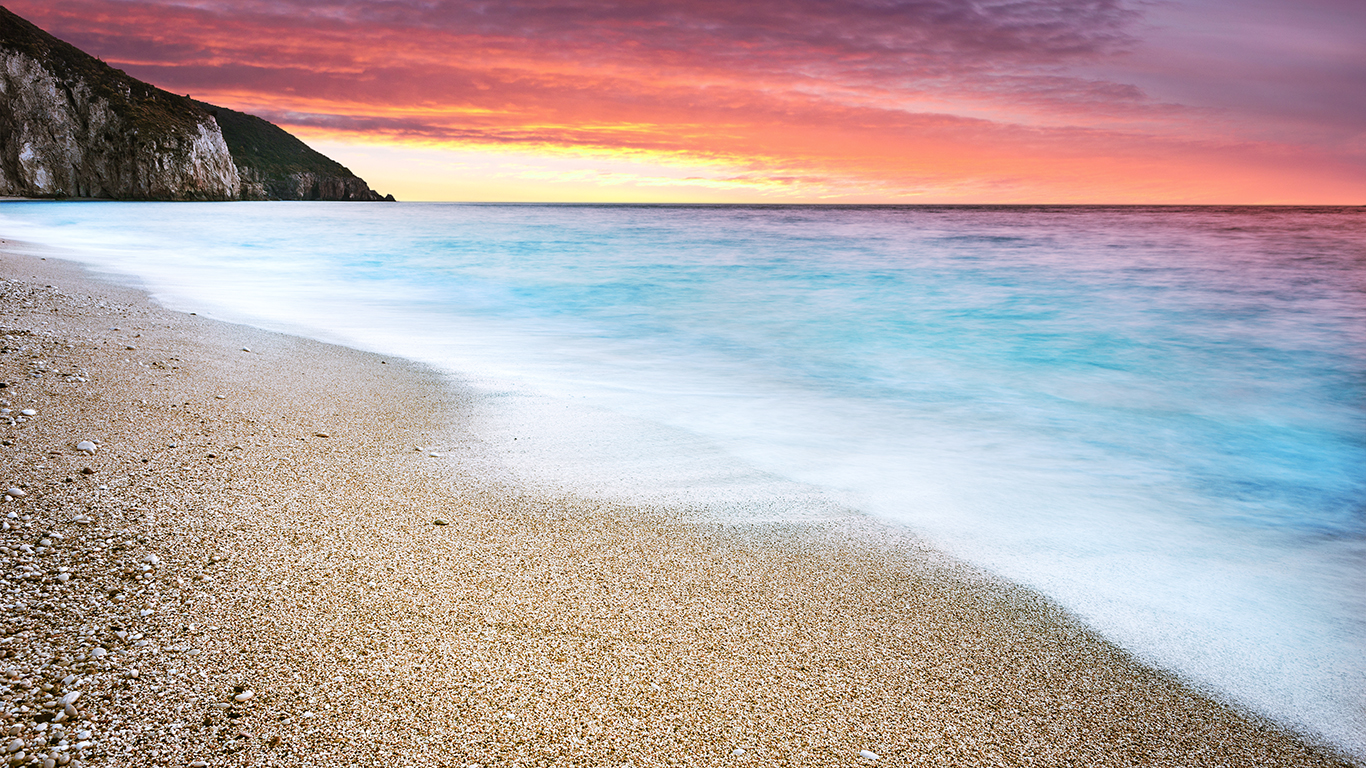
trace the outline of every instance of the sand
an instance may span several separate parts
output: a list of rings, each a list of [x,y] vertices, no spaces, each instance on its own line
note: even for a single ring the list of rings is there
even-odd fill
[[[517,488],[464,424],[474,397],[437,372],[417,364],[165,310],[136,290],[104,282],[34,247],[8,242],[0,256],[0,394],[16,423],[0,423],[0,490],[14,486],[26,494],[0,505],[0,594],[0,722],[27,764],[211,766],[274,765],[546,765],[1321,766],[1353,764],[1346,758],[1140,664],[1040,596],[954,562],[908,534],[856,516],[808,524],[726,522],[680,510],[623,507]],[[101,441],[93,456],[74,450],[80,440]],[[79,690],[68,716],[61,698]]]

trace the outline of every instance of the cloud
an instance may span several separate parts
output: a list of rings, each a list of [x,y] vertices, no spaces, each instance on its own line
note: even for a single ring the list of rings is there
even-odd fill
[[[1217,90],[1217,77],[1191,73],[1186,91],[1175,88],[1183,62],[1202,62],[1199,45],[1153,31],[1168,7],[1137,0],[777,0],[667,2],[659,0],[513,0],[509,2],[427,0],[9,0],[11,9],[134,74],[168,89],[253,112],[314,135],[458,146],[652,153],[669,162],[721,162],[789,186],[825,179],[863,179],[870,189],[916,189],[937,184],[982,190],[1026,189],[1032,177],[1050,194],[1097,194],[1108,185],[1115,193],[1224,195],[1229,189],[1362,189],[1349,181],[1361,163],[1360,152],[1299,142],[1294,130],[1268,131],[1269,118],[1247,105],[1261,98],[1274,111],[1276,98],[1257,95],[1257,88],[1291,88],[1266,75],[1244,85],[1240,103],[1215,103],[1186,95]],[[1285,181],[1288,156],[1303,169],[1304,183]],[[1349,49],[1334,72],[1358,72]],[[1296,91],[1316,94],[1323,78]],[[1296,50],[1311,56],[1314,46],[1297,43]],[[1249,168],[1263,174],[1249,187]]]
[[[1066,95],[1055,69],[1070,63],[1110,55],[1134,43],[1131,29],[1139,16],[1116,0],[1000,0],[971,3],[960,0],[773,0],[673,2],[580,0],[523,0],[511,2],[421,2],[353,0],[214,3],[143,0],[60,0],[43,6],[40,19],[75,42],[110,59],[135,65],[245,65],[353,75],[376,69],[423,68],[431,74],[424,81],[444,79],[444,70],[463,68],[529,72],[568,71],[585,77],[624,72],[661,81],[748,83],[761,89],[788,88],[824,93],[831,98],[880,98],[888,92],[980,92],[998,100],[1019,83],[1032,92],[1045,87],[1025,82],[1034,74],[1047,78],[1056,101]],[[1076,88],[1089,103],[1101,92],[1089,83]]]

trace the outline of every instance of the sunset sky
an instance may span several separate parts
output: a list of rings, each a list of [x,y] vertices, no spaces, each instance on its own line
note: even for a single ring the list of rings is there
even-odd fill
[[[400,200],[986,203],[990,202],[1366,204],[1366,2],[1356,0],[686,0],[0,0],[10,10],[121,69],[162,88],[271,119]]]

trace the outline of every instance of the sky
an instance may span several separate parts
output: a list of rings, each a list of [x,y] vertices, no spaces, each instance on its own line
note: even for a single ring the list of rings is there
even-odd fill
[[[1366,2],[1354,0],[367,0],[1,0],[10,10],[105,61],[161,88],[271,119],[400,200],[599,202],[1366,204]]]

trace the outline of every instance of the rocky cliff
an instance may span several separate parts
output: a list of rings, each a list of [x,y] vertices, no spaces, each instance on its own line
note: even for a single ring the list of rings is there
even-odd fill
[[[337,162],[317,152],[289,133],[262,118],[201,102],[195,103],[218,121],[241,178],[240,198],[248,200],[357,200],[366,201],[393,200],[392,196],[383,196],[371,190],[365,181]]]
[[[0,194],[36,197],[87,197],[120,199],[223,200],[236,198],[240,184],[238,171],[215,120],[189,100],[142,83],[38,29],[5,9],[0,7]]]
[[[75,197],[132,200],[393,200],[374,193],[362,179],[276,126],[260,118],[193,101],[142,82],[63,42],[0,6],[0,196],[52,198]]]

